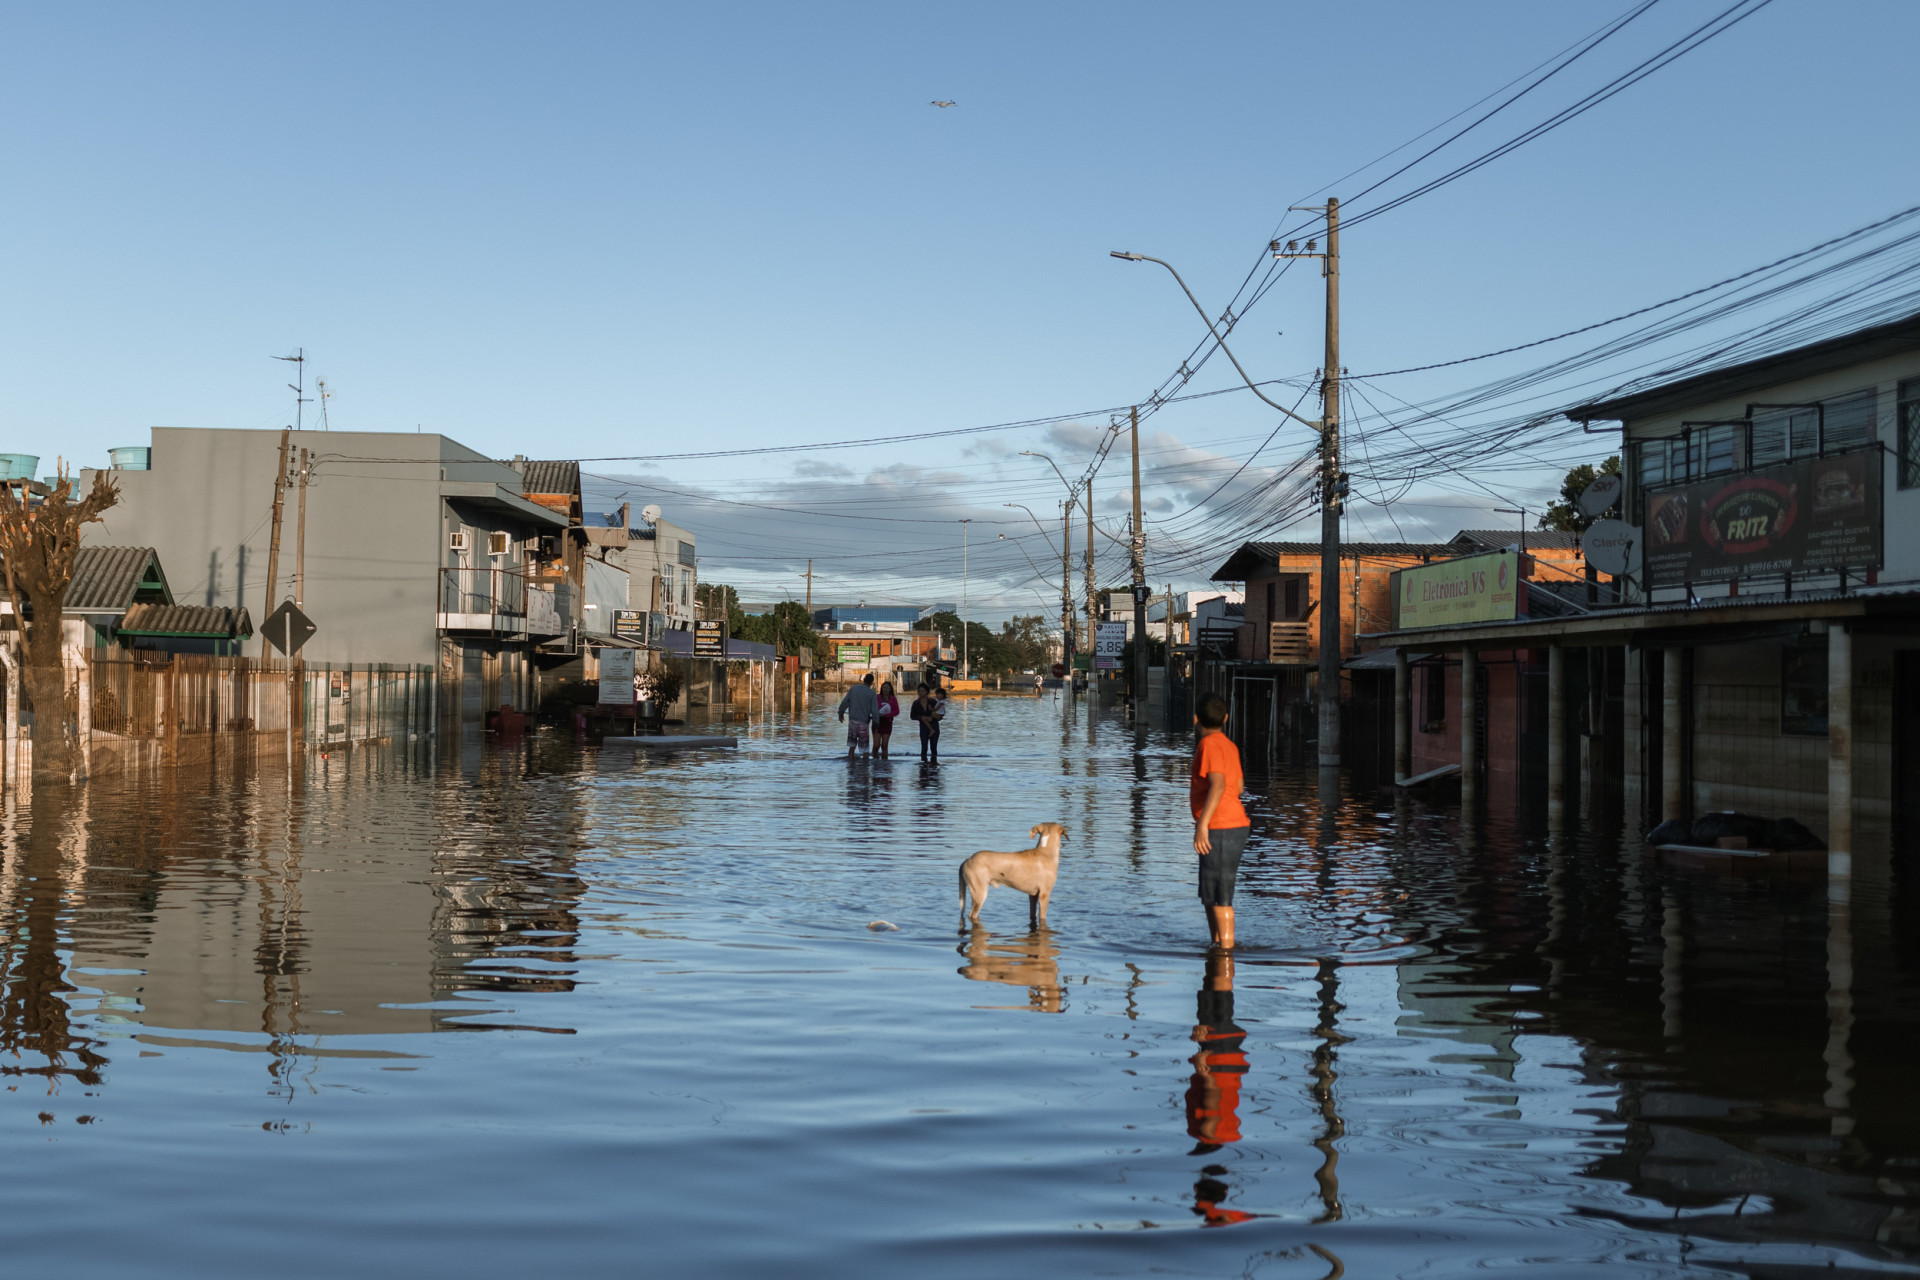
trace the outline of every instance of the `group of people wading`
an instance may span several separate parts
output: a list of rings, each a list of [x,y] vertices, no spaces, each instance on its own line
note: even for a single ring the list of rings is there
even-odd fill
[[[864,753],[877,758],[889,758],[893,722],[901,712],[892,682],[881,683],[876,693],[874,675],[869,671],[858,684],[850,687],[838,705],[838,718],[847,723],[848,759]],[[910,718],[920,725],[920,754],[923,761],[937,764],[941,721],[946,716],[949,695],[945,688],[931,683],[921,683],[917,697],[910,703]]]

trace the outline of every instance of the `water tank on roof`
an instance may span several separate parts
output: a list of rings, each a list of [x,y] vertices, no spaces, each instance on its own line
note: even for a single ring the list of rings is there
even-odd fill
[[[0,480],[17,479],[33,480],[40,459],[38,455],[8,454],[0,454]]]
[[[150,469],[150,447],[145,446],[109,448],[111,469],[117,471],[145,471]]]

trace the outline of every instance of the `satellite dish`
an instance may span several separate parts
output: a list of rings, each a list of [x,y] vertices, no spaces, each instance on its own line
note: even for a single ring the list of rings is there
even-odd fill
[[[641,518],[650,525],[657,525],[661,517],[661,508],[656,504],[649,504],[641,509]]]
[[[1590,518],[1597,518],[1616,504],[1622,489],[1622,477],[1616,473],[1597,477],[1578,497],[1577,505],[1582,514]]]
[[[1623,521],[1608,519],[1595,522],[1582,536],[1582,547],[1586,560],[1595,568],[1614,577],[1638,574],[1641,566],[1644,538],[1640,529]]]

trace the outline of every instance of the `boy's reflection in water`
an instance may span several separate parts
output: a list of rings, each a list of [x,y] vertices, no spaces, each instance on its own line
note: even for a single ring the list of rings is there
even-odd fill
[[[1247,1033],[1234,1021],[1233,960],[1231,953],[1217,949],[1209,953],[1202,985],[1197,994],[1196,1024],[1190,1036],[1201,1047],[1191,1060],[1195,1069],[1186,1094],[1187,1133],[1198,1142],[1190,1154],[1205,1156],[1241,1139],[1238,1114],[1242,1078],[1248,1069],[1243,1045]],[[1209,1226],[1228,1225],[1249,1220],[1253,1215],[1223,1206],[1229,1188],[1217,1178],[1227,1172],[1223,1166],[1207,1165],[1194,1189],[1196,1214]]]

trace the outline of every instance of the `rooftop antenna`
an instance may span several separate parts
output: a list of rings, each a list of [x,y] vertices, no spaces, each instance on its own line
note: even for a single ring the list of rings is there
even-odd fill
[[[322,376],[316,377],[317,395],[322,415],[323,431],[331,430],[328,416],[328,403],[332,394],[327,389],[326,379]]]
[[[304,397],[304,348],[297,348],[295,355],[273,358],[286,362],[295,363],[297,383],[287,385],[296,392],[296,419],[295,430],[302,430],[304,403],[312,402],[310,398]]]

